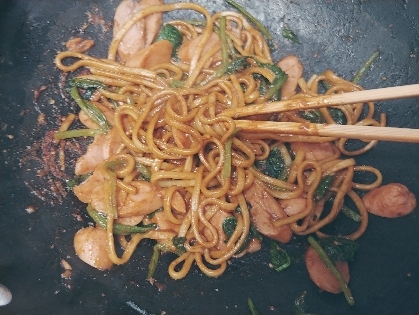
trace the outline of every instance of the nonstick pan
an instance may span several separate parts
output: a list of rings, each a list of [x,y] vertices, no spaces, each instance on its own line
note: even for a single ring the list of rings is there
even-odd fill
[[[311,314],[418,314],[419,307],[419,209],[405,217],[389,220],[371,215],[368,230],[359,240],[359,248],[352,263],[350,285],[356,304],[349,307],[343,296],[322,292],[309,280],[298,241],[290,249],[293,261],[291,268],[278,273],[269,267],[269,254],[266,248],[241,259],[233,259],[222,276],[214,279],[201,275],[196,268],[183,280],[172,280],[167,274],[166,267],[172,257],[164,254],[158,265],[154,285],[146,281],[147,266],[152,252],[152,244],[145,243],[138,249],[129,263],[105,272],[95,270],[78,260],[71,245],[74,232],[89,222],[84,206],[65,188],[64,175],[58,168],[45,171],[45,162],[51,149],[45,142],[45,133],[58,127],[60,117],[76,109],[60,88],[63,79],[52,63],[56,53],[65,49],[63,43],[73,36],[95,39],[97,45],[88,53],[106,58],[106,51],[112,32],[112,15],[120,0],[69,1],[65,0],[2,0],[0,4],[0,150],[1,157],[0,182],[0,282],[11,290],[14,298],[10,304],[0,307],[0,314],[250,314],[246,299],[251,298],[259,314],[291,314],[294,300],[306,291],[307,312]],[[273,33],[276,47],[273,56],[275,60],[292,53],[303,61],[305,78],[330,68],[342,77],[350,79],[374,51],[379,51],[379,57],[359,82],[367,89],[417,83],[419,78],[419,1],[396,0],[368,1],[364,0],[308,1],[245,1],[241,3]],[[419,144],[379,142],[373,150],[358,158],[358,164],[372,165],[383,171],[384,183],[397,182],[405,184],[419,198]],[[419,128],[419,99],[378,102],[376,110],[388,113],[388,126]],[[222,0],[198,0],[212,12],[228,9]],[[282,28],[292,29],[302,44],[292,42],[282,36]],[[191,12],[170,14],[164,18],[191,18]],[[62,259],[72,267],[69,279],[63,272]]]

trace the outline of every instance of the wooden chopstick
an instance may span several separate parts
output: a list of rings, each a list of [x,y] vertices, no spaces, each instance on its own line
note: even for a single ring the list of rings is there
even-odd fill
[[[298,99],[293,99],[268,103],[247,106],[235,108],[230,108],[223,111],[220,115],[236,118],[260,114],[285,112],[295,110],[307,110],[325,107],[350,104],[373,101],[379,101],[403,98],[415,97],[419,96],[419,84],[383,88],[351,92],[340,94],[327,95]]]
[[[304,123],[288,122],[259,121],[245,120],[235,120],[236,128],[245,131],[250,132],[269,133],[289,135],[323,136],[328,137],[334,137],[367,140],[377,140],[401,142],[419,143],[419,129],[400,128],[392,127],[381,127],[371,126],[349,125],[327,124]]]

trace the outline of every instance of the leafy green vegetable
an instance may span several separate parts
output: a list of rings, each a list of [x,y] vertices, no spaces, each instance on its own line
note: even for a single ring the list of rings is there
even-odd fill
[[[137,226],[132,226],[116,223],[114,223],[113,228],[113,233],[119,235],[126,235],[140,233],[144,233],[148,231],[153,230],[157,228],[157,224],[152,224]],[[107,219],[105,215],[95,210],[88,204],[87,211],[90,216],[95,222],[97,224],[106,230],[107,224]]]
[[[284,27],[283,29],[282,27],[282,35],[286,38],[290,40],[295,43],[301,44],[298,37],[293,31],[289,29]]]
[[[275,64],[263,63],[254,58],[253,58],[256,62],[259,67],[269,70],[275,75],[273,82],[269,82],[267,79],[260,75],[255,75],[257,80],[258,79],[261,81],[260,86],[260,93],[265,96],[268,100],[277,101],[281,99],[281,88],[287,80],[288,76],[280,67]]]
[[[186,247],[185,249],[184,244],[186,241],[187,240],[186,237],[182,237],[176,236],[172,239],[172,242],[174,246],[176,249],[175,253],[178,255],[180,255],[186,252]]]
[[[248,298],[248,306],[250,310],[252,315],[259,315],[259,314],[254,305],[252,300],[250,299],[252,298]]]
[[[334,236],[321,239],[318,242],[330,258],[335,261],[347,261],[352,259],[355,253],[359,246],[356,242],[346,239]]]
[[[308,120],[313,123],[324,123],[326,122],[323,116],[319,110],[310,110],[308,111],[301,111],[299,112],[299,116],[303,118]],[[346,118],[344,114],[340,109],[336,108],[330,108],[326,109],[328,110],[331,116],[336,123],[342,125],[346,124]]]
[[[71,179],[67,180],[66,181],[67,187],[71,190],[73,190],[74,186],[76,186],[80,184],[84,181],[93,174],[91,173],[83,175],[75,175],[75,177]]]
[[[172,45],[172,57],[176,56],[179,48],[181,45],[183,41],[183,36],[181,32],[174,26],[170,24],[165,24],[161,29],[155,40],[155,41],[164,40],[168,40]]]
[[[330,186],[333,179],[333,176],[331,175],[327,175],[323,177],[320,182],[314,193],[314,199],[317,201],[323,198],[326,194]]]
[[[240,5],[234,1],[232,0],[225,0],[226,3],[232,6],[236,9],[260,31],[267,41],[270,48],[272,49],[274,45],[273,46],[272,39],[273,39],[271,34],[270,33],[263,24],[256,19],[256,18]]]
[[[323,116],[320,112],[319,110],[308,110],[306,111],[300,111],[299,114],[300,117],[309,121],[312,123],[325,123],[324,117]]]
[[[276,241],[270,240],[270,253],[271,263],[275,271],[279,272],[287,268],[291,265],[291,260],[287,252],[278,245]]]
[[[284,160],[280,151],[278,147],[274,147],[270,152],[267,159],[259,161],[255,161],[255,167],[260,170],[264,174],[273,178],[280,179],[285,179],[288,175],[289,170],[286,166]]]
[[[91,120],[97,124],[101,130],[106,131],[106,132],[110,130],[111,126],[107,120],[104,114],[92,103],[82,99],[78,91],[77,87],[73,86],[70,90],[70,94],[71,96],[79,106],[86,114],[89,118]]]
[[[295,299],[294,304],[292,311],[292,315],[310,315],[310,314],[306,312],[306,307],[307,309],[305,302],[306,291],[304,291],[299,297]]]
[[[310,235],[307,239],[310,244],[320,257],[329,270],[331,271],[338,281],[341,287],[348,304],[353,305],[355,304],[351,291],[348,285],[345,281],[340,273],[337,269],[332,261],[320,244],[311,236]]]
[[[231,74],[240,72],[246,70],[250,65],[251,64],[247,61],[248,57],[247,56],[243,56],[234,60],[227,65],[225,71],[226,74]]]
[[[341,125],[345,125],[346,123],[346,117],[342,111],[340,109],[336,108],[329,108],[326,110],[328,110],[331,116],[336,123]]]
[[[236,228],[237,224],[237,220],[234,216],[230,216],[226,218],[225,218],[222,224],[222,227],[224,232],[227,237],[227,241],[233,234]],[[252,236],[249,230],[249,233],[246,238],[243,244],[239,249],[237,252],[238,253],[242,252],[248,245],[252,237]]]

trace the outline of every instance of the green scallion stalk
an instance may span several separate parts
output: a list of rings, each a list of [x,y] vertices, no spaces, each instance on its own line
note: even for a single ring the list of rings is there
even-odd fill
[[[98,129],[77,129],[75,130],[59,131],[54,134],[54,138],[58,140],[80,137],[93,137],[100,134],[104,134],[107,132],[106,131]]]
[[[354,299],[348,285],[345,281],[342,276],[324,250],[318,242],[311,236],[310,235],[307,239],[310,244],[313,248],[319,255],[322,260],[330,271],[331,271],[338,281],[341,287],[345,297],[347,301],[351,306],[355,304]]]
[[[111,126],[107,120],[104,114],[93,104],[92,103],[82,99],[78,91],[77,87],[72,87],[70,90],[70,95],[79,106],[86,114],[89,118],[90,119],[98,125],[101,130],[108,131],[111,129]]]
[[[379,51],[378,50],[374,52],[370,57],[362,66],[359,70],[354,77],[352,81],[353,83],[358,84],[360,80],[368,69],[370,68],[373,62],[377,59],[379,55]]]
[[[152,224],[141,226],[133,226],[116,223],[114,223],[113,229],[113,233],[117,235],[127,235],[131,234],[144,233],[157,228],[157,224]],[[97,224],[106,230],[107,225],[107,221],[106,216],[93,209],[90,204],[87,207],[87,211],[89,215],[95,222]]]
[[[270,33],[263,24],[259,21],[251,14],[239,4],[232,0],[225,0],[226,3],[232,6],[236,9],[242,14],[259,30],[269,43],[272,42],[272,36]]]
[[[161,249],[159,245],[161,244],[156,244],[153,248],[153,253],[149,263],[148,268],[147,279],[149,279],[153,277],[157,266],[160,255],[160,251]]]

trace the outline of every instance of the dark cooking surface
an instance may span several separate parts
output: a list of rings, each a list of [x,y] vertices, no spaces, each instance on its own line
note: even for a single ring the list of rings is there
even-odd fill
[[[53,66],[53,59],[57,51],[64,49],[63,43],[73,35],[105,40],[110,38],[109,24],[92,24],[81,34],[81,26],[89,21],[87,13],[103,14],[107,23],[120,0],[90,1],[45,0],[41,1],[0,1],[0,151],[1,157],[0,180],[0,282],[10,288],[14,300],[7,306],[0,307],[0,314],[162,314],[249,314],[246,298],[251,297],[260,314],[290,314],[294,299],[306,290],[308,311],[317,314],[416,314],[419,309],[419,209],[409,216],[393,220],[371,217],[367,232],[359,241],[360,247],[351,266],[351,287],[356,303],[353,307],[347,305],[343,296],[321,293],[309,279],[297,246],[290,246],[295,258],[291,268],[279,274],[267,267],[268,255],[266,250],[232,262],[219,280],[200,275],[195,267],[184,280],[176,281],[169,278],[166,268],[171,256],[163,256],[155,277],[161,286],[152,285],[145,281],[152,246],[144,246],[136,252],[131,262],[107,272],[99,272],[82,263],[76,258],[72,248],[72,238],[76,230],[89,222],[84,214],[80,223],[73,214],[83,211],[83,207],[70,193],[59,205],[51,192],[49,179],[35,176],[42,163],[35,158],[40,152],[39,144],[46,130],[57,127],[57,114],[67,114],[68,107],[58,93],[58,73]],[[378,48],[382,55],[361,82],[367,88],[417,83],[419,74],[419,1],[266,1],[245,5],[274,33],[279,49],[274,53],[275,60],[292,52],[301,58],[305,67],[305,78],[329,68],[350,79],[365,60]],[[375,149],[358,160],[360,164],[372,164],[382,170],[385,183],[394,181],[404,183],[419,197],[419,144],[379,143]],[[378,103],[378,108],[389,113],[388,124],[392,126],[419,128],[418,99]],[[302,45],[289,42],[279,34],[283,24],[299,35]],[[60,275],[64,270],[60,265],[61,259],[65,259],[74,267],[71,280],[62,279]],[[97,41],[97,45],[90,53],[106,57],[106,44]],[[225,10],[223,1],[211,1],[210,10]],[[47,89],[34,101],[33,91],[45,85]],[[40,113],[46,113],[46,125],[39,124]],[[31,214],[26,211],[31,206],[36,210]],[[56,109],[63,104],[61,113]]]

